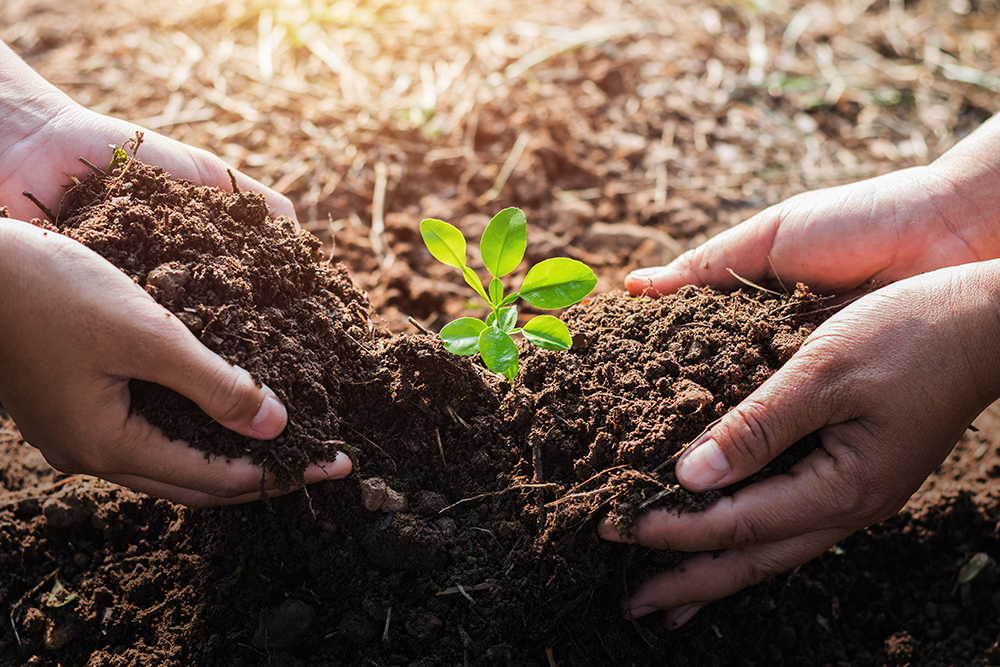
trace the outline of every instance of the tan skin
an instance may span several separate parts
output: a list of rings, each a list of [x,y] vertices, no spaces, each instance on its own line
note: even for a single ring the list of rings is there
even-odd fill
[[[660,610],[669,629],[685,624],[704,605],[809,561],[854,531],[894,515],[951,450],[971,421],[1000,395],[1000,164],[1000,120],[997,116],[932,164],[853,184],[799,195],[767,210],[664,266],[630,274],[625,284],[632,294],[665,295],[686,284],[738,287],[728,269],[755,282],[804,282],[818,291],[860,297],[815,330],[792,360],[683,453],[676,470],[680,484],[695,492],[723,488],[752,474],[803,436],[817,430],[824,445],[784,474],[749,486],[718,501],[701,514],[652,511],[637,521],[635,541],[647,546],[693,552],[724,550],[721,555],[699,554],[643,582],[627,602],[634,618]],[[612,525],[599,528],[605,539],[624,539]]]
[[[165,385],[192,399],[210,416],[232,430],[259,439],[271,439],[283,432],[288,414],[272,390],[254,382],[246,371],[230,365],[204,347],[177,318],[160,306],[128,277],[80,243],[25,223],[39,212],[21,193],[29,189],[48,209],[56,211],[68,173],[83,177],[88,171],[77,159],[80,155],[99,165],[108,163],[110,144],[123,144],[140,127],[83,109],[36,74],[0,42],[0,180],[0,203],[8,206],[11,217],[0,222],[0,399],[28,442],[37,447],[54,467],[64,472],[91,474],[153,495],[195,507],[247,502],[260,498],[262,471],[246,458],[231,460],[207,457],[182,442],[168,440],[142,418],[129,412],[128,379],[137,378]],[[208,185],[231,188],[226,165],[214,155],[146,131],[141,156],[177,177]],[[295,219],[294,209],[288,199],[240,173],[234,173],[240,187],[264,194],[273,213]],[[352,469],[349,458],[339,453],[335,461],[308,468],[305,483],[345,477]],[[264,486],[269,494],[279,494],[269,476]]]

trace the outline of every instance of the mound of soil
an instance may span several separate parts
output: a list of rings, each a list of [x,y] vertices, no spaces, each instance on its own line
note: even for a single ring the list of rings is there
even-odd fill
[[[673,455],[782,365],[830,310],[802,287],[790,296],[746,289],[729,295],[691,287],[656,302],[606,293],[565,313],[575,344],[564,354],[523,347],[521,374],[512,385],[471,359],[449,355],[434,335],[386,335],[370,325],[365,299],[342,268],[321,262],[316,241],[286,220],[271,220],[260,197],[176,183],[157,170],[133,160],[110,176],[95,174],[71,190],[53,228],[81,241],[112,261],[179,317],[204,344],[276,391],[290,411],[289,430],[271,443],[241,438],[212,423],[192,403],[156,385],[133,383],[134,409],[169,434],[222,457],[247,454],[288,483],[335,448],[350,451],[357,465],[352,476],[265,503],[195,512],[78,475],[50,484],[44,474],[5,495],[0,506],[0,597],[11,606],[10,624],[0,632],[0,665],[344,665],[831,664],[831,656],[883,656],[901,665],[916,652],[933,650],[932,638],[910,634],[896,622],[891,579],[872,581],[865,558],[952,568],[993,534],[953,536],[936,530],[934,540],[961,539],[961,549],[922,542],[921,517],[902,516],[842,547],[863,557],[844,566],[834,552],[818,561],[819,580],[797,573],[706,609],[696,631],[664,635],[650,618],[637,623],[623,616],[619,600],[645,574],[673,566],[682,555],[600,541],[594,526],[606,514],[623,521],[654,505],[696,509],[715,497],[685,493],[672,476]],[[938,637],[951,651],[955,637],[990,643],[998,630],[989,594],[976,589],[960,604],[942,605],[937,590],[918,613],[936,618]],[[848,605],[871,608],[868,641],[847,646],[829,631]],[[962,497],[939,509],[991,527],[995,521]],[[821,621],[795,615],[796,604],[807,599],[830,611]],[[816,443],[807,440],[760,474],[775,474]],[[877,550],[880,538],[893,533],[905,536],[891,555]]]

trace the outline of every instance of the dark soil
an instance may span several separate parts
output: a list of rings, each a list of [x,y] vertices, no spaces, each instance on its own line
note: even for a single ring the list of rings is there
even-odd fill
[[[70,191],[52,227],[88,245],[121,268],[184,322],[204,344],[273,388],[289,406],[289,430],[275,441],[260,443],[226,432],[186,400],[155,384],[133,385],[134,409],[169,434],[222,457],[246,454],[288,483],[300,477],[304,466],[345,448],[357,459],[353,476],[265,504],[197,512],[75,477],[40,495],[11,496],[1,515],[5,599],[18,600],[2,642],[13,662],[171,665],[330,664],[584,664],[622,659],[631,664],[658,664],[668,656],[688,655],[649,626],[625,619],[618,601],[643,575],[678,563],[679,554],[603,542],[596,537],[596,522],[608,514],[620,522],[653,505],[704,506],[714,495],[692,496],[674,483],[671,457],[787,360],[830,309],[802,288],[789,297],[755,289],[724,295],[694,287],[657,301],[604,294],[566,312],[575,347],[561,355],[523,347],[521,376],[511,385],[469,359],[448,354],[435,336],[381,334],[368,324],[367,303],[340,266],[326,266],[311,235],[269,216],[260,196],[177,183],[159,171],[133,160],[110,176],[93,175]],[[725,662],[727,652],[702,648]],[[52,596],[57,580],[68,594]],[[780,472],[781,462],[761,474]]]

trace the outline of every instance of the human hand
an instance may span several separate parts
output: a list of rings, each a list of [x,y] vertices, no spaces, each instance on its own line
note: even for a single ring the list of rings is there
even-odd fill
[[[624,284],[631,294],[653,296],[670,293],[687,284],[730,289],[741,286],[734,274],[756,283],[792,288],[798,281],[821,293],[854,296],[865,290],[938,268],[1000,257],[1000,213],[995,204],[1000,186],[1000,165],[994,157],[1000,149],[1000,114],[928,166],[907,169],[855,183],[803,193],[767,209],[684,254],[666,266],[641,269],[629,275]]]
[[[39,215],[39,209],[21,194],[27,190],[53,213],[57,212],[70,175],[81,177],[90,172],[79,160],[80,156],[101,167],[108,164],[112,155],[109,145],[121,145],[141,130],[144,134],[140,157],[148,164],[158,166],[176,178],[228,190],[232,187],[227,165],[218,157],[206,151],[186,145],[128,122],[93,112],[79,105],[32,70],[0,41],[0,156],[0,204],[7,205],[11,218],[28,220]],[[273,215],[287,217],[297,222],[294,207],[286,197],[234,169],[233,173],[239,188],[264,195]]]
[[[703,512],[678,514],[668,510],[651,511],[637,520],[635,538],[639,545],[690,552],[726,549],[721,555],[699,554],[641,584],[628,602],[634,617],[664,609],[667,627],[679,627],[706,604],[806,562],[856,530],[892,516],[946,456],[973,418],[1000,395],[1000,350],[996,345],[1000,330],[1000,260],[939,270],[892,284],[858,300],[817,328],[796,354],[763,385],[716,424],[681,456],[675,469],[680,484],[695,492],[722,488],[750,476],[801,438],[817,430],[823,446],[796,463],[789,473],[768,478],[719,499]],[[623,540],[613,526],[604,524],[600,532],[605,539]]]
[[[40,449],[51,465],[64,472],[82,472],[193,507],[246,502],[260,498],[262,470],[245,459],[231,460],[211,459],[182,442],[169,440],[143,418],[130,412],[129,379],[135,378],[161,384],[191,398],[210,416],[234,431],[260,439],[273,439],[284,429],[288,414],[270,388],[257,386],[246,371],[231,366],[203,346],[187,327],[114,266],[76,241],[23,222],[3,219],[0,228],[0,399],[28,442]],[[351,459],[340,453],[335,461],[306,470],[305,483],[344,477],[351,471]],[[268,479],[267,493],[279,494]]]

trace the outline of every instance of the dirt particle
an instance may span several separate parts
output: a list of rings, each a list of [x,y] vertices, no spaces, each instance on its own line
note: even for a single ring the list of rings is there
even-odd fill
[[[262,611],[259,617],[258,627],[253,637],[253,644],[257,649],[270,651],[287,648],[293,645],[310,630],[316,612],[312,606],[302,601],[295,599],[288,599],[278,606]]]

